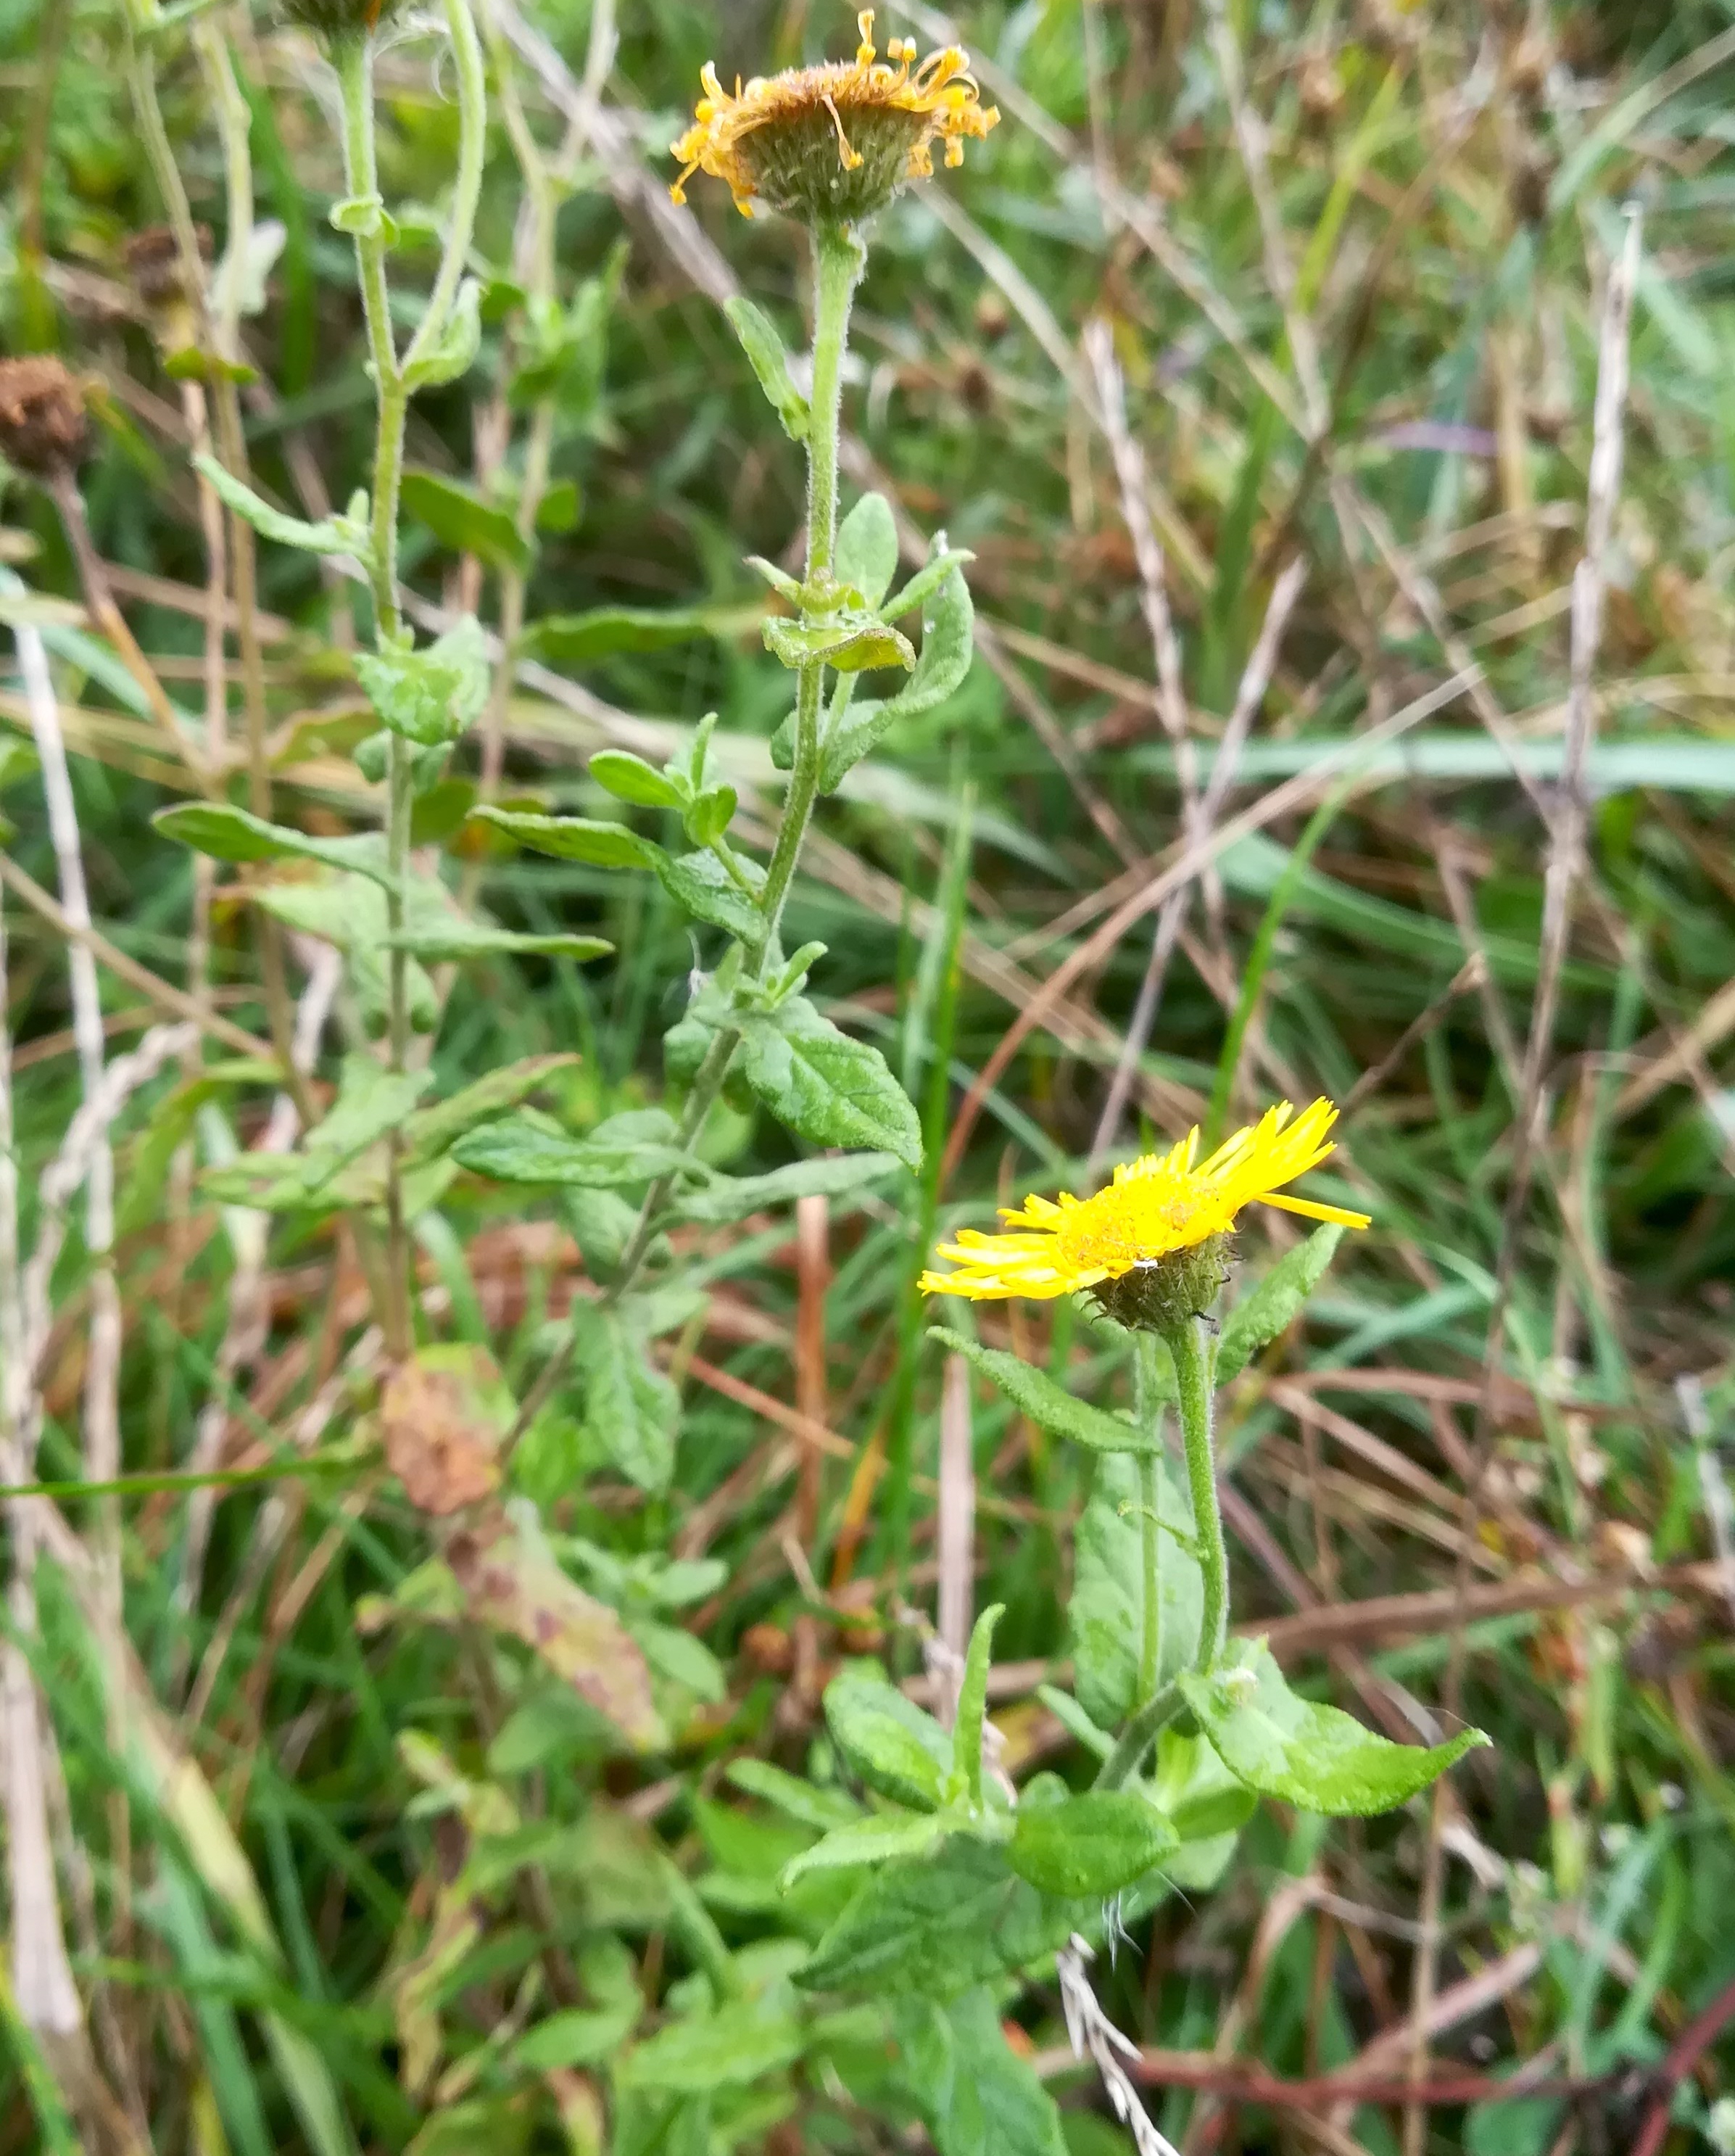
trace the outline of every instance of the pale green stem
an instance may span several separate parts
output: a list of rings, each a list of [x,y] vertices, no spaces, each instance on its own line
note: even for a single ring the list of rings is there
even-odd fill
[[[1197,1667],[1208,1674],[1221,1653],[1228,1611],[1228,1563],[1216,1481],[1213,1441],[1213,1389],[1216,1355],[1214,1337],[1207,1333],[1204,1321],[1196,1317],[1186,1320],[1168,1336],[1178,1378],[1178,1411],[1194,1518],[1195,1543],[1203,1578],[1203,1610]]]
[[[1160,1522],[1161,1479],[1158,1451],[1153,1450],[1137,1455],[1138,1497],[1141,1521],[1142,1571],[1142,1629],[1138,1691],[1139,1704],[1147,1703],[1156,1693],[1161,1657],[1161,1613],[1163,1555]],[[1141,1333],[1136,1340],[1135,1414],[1139,1430],[1148,1436],[1160,1440],[1162,1408],[1158,1396],[1154,1338]]]
[[[398,508],[408,395],[406,371],[436,344],[449,316],[473,232],[485,142],[485,85],[481,54],[467,0],[447,0],[447,16],[456,62],[460,130],[459,165],[444,252],[423,321],[400,363],[391,326],[383,226],[355,237],[358,275],[375,381],[377,419],[372,480],[370,577],[378,644],[395,644],[402,631],[396,573]],[[379,192],[372,82],[372,40],[359,36],[336,41],[332,55],[341,90],[346,180],[352,198],[377,198]],[[383,1315],[388,1354],[401,1359],[413,1345],[408,1286],[409,1250],[398,1142],[394,1135],[388,1151],[387,1191],[388,1302]],[[403,932],[413,795],[413,763],[409,746],[394,732],[388,743],[388,930],[395,937]],[[405,952],[393,949],[388,968],[388,1061],[394,1072],[406,1069],[409,1049],[408,963]]]
[[[445,327],[467,260],[482,182],[486,135],[486,80],[482,52],[468,0],[446,0],[446,14],[455,65],[459,125],[459,162],[443,254],[426,311],[405,355],[405,366],[411,367],[431,352]]]
[[[815,309],[808,441],[809,474],[807,572],[808,582],[832,568],[835,547],[842,367],[854,291],[865,263],[865,250],[853,230],[819,226],[814,229]],[[761,903],[767,927],[758,957],[762,973],[773,952],[783,910],[817,795],[820,748],[819,723],[824,687],[824,664],[803,666],[798,675],[793,757],[784,810]]]

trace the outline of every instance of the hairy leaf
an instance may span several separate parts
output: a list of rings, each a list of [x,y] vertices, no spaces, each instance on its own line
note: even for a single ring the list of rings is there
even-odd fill
[[[786,1889],[808,1871],[874,1865],[892,1858],[922,1855],[938,1843],[957,1823],[947,1813],[860,1818],[835,1829],[819,1842],[790,1859],[780,1877]]]
[[[808,400],[797,389],[790,376],[787,356],[779,335],[767,316],[751,300],[737,294],[724,302],[724,312],[736,334],[762,388],[788,438],[797,443],[806,441],[811,424]]]
[[[877,610],[889,589],[898,564],[899,546],[896,519],[891,506],[884,495],[871,491],[861,496],[842,521],[838,529],[834,552],[834,572],[840,582],[860,591],[868,608]]]
[[[1068,2156],[1059,2110],[1030,2063],[1009,2046],[992,1989],[983,1984],[942,2005],[926,1999],[898,2000],[893,2009],[901,2071],[921,2110],[938,2156]]]
[[[581,1300],[573,1302],[571,1321],[575,1347],[574,1366],[582,1388],[586,1428],[600,1453],[638,1487],[653,1494],[667,1489],[672,1474],[680,1415],[680,1397],[670,1378],[648,1363],[643,1349],[617,1311]]]
[[[930,1334],[966,1358],[996,1384],[1017,1409],[1043,1430],[1100,1452],[1146,1453],[1160,1449],[1160,1440],[1127,1420],[1080,1400],[1048,1374],[1008,1352],[988,1348],[971,1337],[943,1327],[933,1327]]]
[[[1121,1510],[1137,1503],[1138,1481],[1135,1462],[1118,1455],[1099,1459],[1091,1496],[1076,1530],[1074,1588],[1069,1607],[1077,1697],[1093,1722],[1105,1728],[1116,1727],[1135,1705],[1143,1607],[1142,1523],[1137,1513]],[[1159,1681],[1190,1665],[1197,1651],[1202,1612],[1202,1584],[1198,1565],[1187,1549],[1168,1532],[1159,1536],[1161,1592]],[[1166,1463],[1159,1463],[1159,1517],[1190,1538],[1193,1522],[1185,1497],[1173,1482]]]
[[[742,1077],[755,1096],[787,1127],[819,1146],[862,1146],[887,1150],[913,1171],[919,1171],[923,1153],[920,1123],[913,1107],[879,1051],[841,1033],[803,998],[793,996],[770,1015],[754,1019],[746,1030],[739,1058]]]
[[[1327,1222],[1317,1228],[1305,1242],[1283,1255],[1252,1291],[1239,1301],[1224,1323],[1217,1354],[1216,1383],[1220,1387],[1239,1374],[1254,1354],[1282,1333],[1295,1321],[1327,1269],[1344,1232],[1340,1224]]]
[[[1221,1666],[1209,1677],[1185,1672],[1179,1680],[1183,1695],[1224,1763],[1248,1787],[1305,1810],[1337,1816],[1364,1816],[1393,1809],[1427,1787],[1469,1750],[1491,1742],[1481,1730],[1466,1729],[1442,1745],[1427,1748],[1393,1743],[1335,1707],[1306,1702],[1291,1691],[1263,1640],[1235,1644]]]
[[[1177,1830],[1141,1794],[1124,1789],[1085,1792],[1051,1805],[1020,1804],[1009,1850],[1010,1863],[1020,1876],[1049,1894],[1077,1897],[1112,1895],[1143,1876],[1178,1843]]]
[[[845,1671],[829,1685],[824,1700],[828,1727],[847,1764],[863,1782],[882,1794],[918,1809],[932,1810],[942,1804],[952,1765],[952,1743],[933,1717],[893,1686],[879,1679]]]

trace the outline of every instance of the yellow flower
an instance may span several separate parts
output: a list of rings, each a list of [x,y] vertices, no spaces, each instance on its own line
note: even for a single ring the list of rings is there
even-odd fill
[[[1204,1163],[1194,1165],[1200,1135],[1196,1128],[1166,1153],[1149,1155],[1116,1168],[1110,1185],[1084,1201],[1064,1193],[1055,1201],[1036,1195],[1002,1217],[1016,1233],[985,1234],[967,1229],[936,1254],[959,1268],[950,1273],[924,1273],[922,1291],[983,1300],[1024,1296],[1045,1299],[1091,1289],[1117,1317],[1119,1298],[1102,1292],[1106,1284],[1160,1270],[1163,1260],[1212,1244],[1231,1230],[1240,1209],[1255,1200],[1321,1221],[1365,1229],[1369,1216],[1281,1193],[1281,1188],[1321,1163],[1335,1149],[1326,1138],[1337,1111],[1321,1099],[1298,1115],[1287,1102],[1270,1110],[1258,1124],[1237,1132]],[[1200,1281],[1189,1276],[1187,1291],[1197,1293]]]
[[[911,71],[917,49],[912,40],[889,40],[887,61],[878,61],[872,39],[873,9],[858,16],[861,41],[855,60],[789,70],[725,91],[711,62],[701,72],[706,94],[696,105],[694,124],[670,149],[685,167],[670,191],[675,202],[685,201],[685,182],[698,170],[726,181],[742,213],[752,216],[756,198],[771,207],[839,223],[853,223],[883,205],[905,181],[932,175],[932,142],[942,139],[947,166],[962,164],[965,138],[983,138],[1000,117],[996,108],[983,107],[965,54],[955,46],[937,51]]]

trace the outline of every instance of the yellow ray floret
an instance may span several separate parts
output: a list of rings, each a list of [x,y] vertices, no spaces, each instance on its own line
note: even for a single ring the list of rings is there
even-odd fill
[[[694,123],[670,149],[684,167],[670,190],[675,202],[685,201],[685,182],[701,170],[728,183],[738,209],[751,217],[755,199],[785,175],[778,170],[777,136],[806,130],[821,116],[841,172],[856,172],[865,162],[855,138],[866,128],[882,133],[891,121],[900,180],[932,175],[932,143],[942,139],[947,166],[962,164],[965,138],[983,138],[999,119],[997,109],[983,106],[965,53],[956,46],[937,50],[916,67],[914,40],[890,39],[885,62],[878,59],[872,36],[874,10],[858,17],[861,41],[855,59],[794,69],[736,85],[733,95],[725,90],[711,62],[701,71],[705,94],[696,105]]]
[[[1335,1148],[1326,1138],[1337,1113],[1323,1098],[1297,1114],[1288,1102],[1270,1109],[1256,1125],[1240,1130],[1202,1163],[1194,1164],[1200,1139],[1197,1127],[1167,1153],[1149,1155],[1116,1168],[1111,1184],[1086,1200],[1064,1193],[1055,1200],[1032,1195],[1022,1209],[1001,1214],[1013,1233],[986,1234],[966,1229],[936,1253],[958,1270],[922,1276],[922,1291],[980,1300],[1017,1297],[1053,1298],[1119,1278],[1170,1253],[1193,1248],[1231,1229],[1242,1207],[1256,1201],[1319,1220],[1365,1229],[1368,1215],[1282,1194],[1282,1188],[1323,1161]]]

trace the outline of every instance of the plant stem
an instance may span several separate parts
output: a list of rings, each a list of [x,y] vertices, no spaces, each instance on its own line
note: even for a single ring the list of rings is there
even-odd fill
[[[1179,1416],[1194,1517],[1194,1537],[1203,1579],[1203,1609],[1197,1666],[1202,1674],[1210,1671],[1220,1653],[1227,1621],[1228,1598],[1227,1554],[1216,1485],[1213,1441],[1213,1383],[1215,1359],[1215,1339],[1206,1332],[1204,1321],[1194,1316],[1167,1336],[1178,1376]]]
[[[865,249],[851,229],[816,227],[814,235],[816,285],[808,465],[808,576],[830,570],[835,550],[842,367],[854,291],[865,263]],[[762,938],[749,955],[754,978],[763,979],[778,951],[778,927],[819,788],[819,716],[824,693],[824,665],[802,667],[798,680],[795,754],[785,806],[760,903],[764,919]],[[717,1030],[690,1087],[675,1142],[683,1151],[694,1147],[718,1096],[742,1034],[726,1025]],[[650,1184],[619,1265],[601,1297],[604,1308],[617,1305],[632,1287],[654,1240],[656,1221],[675,1186],[672,1173]],[[507,1441],[508,1449],[521,1437],[570,1368],[573,1348],[570,1336],[545,1366],[525,1399]]]
[[[1138,1693],[1142,1706],[1157,1692],[1161,1654],[1162,1541],[1159,1512],[1162,1484],[1158,1450],[1137,1455],[1138,1495],[1141,1517],[1142,1571],[1142,1630]],[[1162,1408],[1157,1394],[1154,1337],[1142,1334],[1137,1336],[1135,1372],[1135,1414],[1138,1427],[1155,1438],[1160,1437]]]
[[[814,231],[815,304],[808,440],[808,521],[806,562],[808,583],[831,570],[835,550],[842,364],[854,293],[866,259],[861,242],[850,228],[819,226]],[[766,926],[758,959],[761,973],[771,960],[784,904],[818,792],[820,711],[825,670],[821,661],[800,668],[798,680],[794,752],[784,811],[761,901]]]
[[[396,573],[398,510],[410,368],[435,346],[451,313],[474,226],[485,143],[485,81],[481,52],[467,0],[447,0],[446,13],[456,64],[460,126],[459,165],[443,257],[424,316],[400,362],[390,321],[383,213],[355,238],[357,270],[376,388],[377,428],[373,466],[369,572],[377,645],[394,645],[403,634]],[[341,91],[345,177],[352,198],[377,202],[379,191],[372,83],[372,41],[364,36],[339,39],[331,53]],[[388,1227],[387,1301],[382,1317],[388,1357],[402,1360],[413,1345],[409,1287],[409,1237],[403,1200],[400,1143],[395,1132],[388,1142],[386,1197]],[[395,938],[403,929],[413,798],[413,756],[407,742],[394,732],[388,745],[388,929]],[[388,966],[388,1064],[395,1073],[407,1068],[410,1043],[408,953],[393,947]]]
[[[1095,1788],[1109,1790],[1122,1789],[1137,1770],[1152,1743],[1183,1705],[1178,1686],[1172,1681],[1157,1692],[1131,1717],[1095,1779]]]

